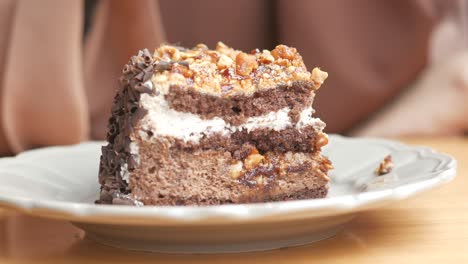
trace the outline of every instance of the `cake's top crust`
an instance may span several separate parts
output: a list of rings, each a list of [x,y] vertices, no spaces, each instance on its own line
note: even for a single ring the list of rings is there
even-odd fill
[[[319,88],[328,75],[328,74],[315,67],[312,72],[308,72],[300,55],[295,48],[279,45],[271,51],[266,50],[260,51],[256,49],[248,53],[233,49],[219,42],[214,50],[210,50],[205,44],[199,44],[191,49],[187,49],[168,45],[164,45],[156,49],[153,55],[155,70],[152,80],[155,88],[173,85],[190,88],[203,93],[217,96],[228,97],[241,94],[250,95],[259,90],[273,88],[279,85],[289,86],[295,81],[311,81],[315,89]]]

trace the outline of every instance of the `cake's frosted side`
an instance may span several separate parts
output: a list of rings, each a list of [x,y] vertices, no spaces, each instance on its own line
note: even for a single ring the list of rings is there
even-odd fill
[[[122,76],[120,80],[121,86],[115,97],[111,112],[111,116],[108,123],[107,145],[102,147],[102,154],[100,159],[99,176],[99,182],[101,186],[100,199],[96,202],[101,203],[111,203],[140,204],[140,202],[134,199],[129,195],[131,191],[126,180],[130,171],[132,171],[138,166],[139,160],[139,155],[130,149],[136,145],[131,143],[131,134],[134,133],[135,126],[142,117],[146,115],[147,110],[140,106],[139,101],[142,94],[150,94],[155,92],[144,86],[144,83],[150,79],[154,73],[153,56],[146,50],[140,52],[137,56],[133,56],[129,62],[124,67]]]
[[[102,149],[99,177],[101,192],[100,203],[147,205],[240,203],[323,197],[327,191],[327,173],[332,164],[319,152],[328,141],[326,134],[322,132],[325,125],[321,120],[314,118],[312,104],[315,93],[328,75],[316,68],[311,72],[307,71],[300,56],[295,49],[281,45],[271,52],[254,50],[249,54],[234,50],[220,43],[215,50],[209,50],[202,44],[191,50],[170,46],[162,46],[152,55],[146,50],[139,53],[124,67],[121,88],[117,93],[109,122],[108,145]]]

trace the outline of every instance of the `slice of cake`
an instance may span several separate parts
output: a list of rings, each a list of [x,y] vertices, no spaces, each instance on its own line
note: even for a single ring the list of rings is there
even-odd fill
[[[314,112],[312,105],[315,93],[327,77],[327,73],[316,68],[308,72],[296,48],[280,45],[271,51],[257,49],[247,53],[233,49],[219,42],[215,50],[210,50],[202,43],[192,49],[163,45],[152,54],[145,50],[134,56],[124,68],[120,89],[115,98],[107,137],[108,145],[102,148],[99,175],[101,190],[99,203],[145,205],[205,205],[235,203],[249,203],[326,197],[328,186],[327,171],[332,168],[330,161],[319,153],[328,140],[327,135],[321,131],[326,125],[320,120],[311,116]]]

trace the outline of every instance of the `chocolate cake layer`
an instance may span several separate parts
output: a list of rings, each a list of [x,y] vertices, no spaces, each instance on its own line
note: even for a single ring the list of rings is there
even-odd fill
[[[132,191],[130,195],[134,199],[139,201],[146,205],[170,205],[239,203],[248,202],[260,202],[303,198],[301,199],[325,197],[328,181],[327,172],[331,167],[330,162],[324,157],[316,154],[298,153],[277,153],[271,152],[261,155],[253,151],[243,161],[238,161],[228,152],[213,150],[186,152],[172,149],[168,141],[162,139],[152,143],[139,142],[140,164],[133,172],[129,180],[129,185]]]
[[[179,139],[169,138],[171,142],[172,147],[184,151],[209,150],[224,150],[233,153],[242,150],[246,146],[253,147],[259,150],[260,154],[272,151],[282,153],[290,151],[312,153],[320,151],[322,146],[326,145],[328,141],[327,135],[321,132],[321,130],[310,126],[299,130],[293,127],[278,131],[267,129],[259,129],[248,132],[245,130],[236,132],[229,136],[224,136],[217,134],[207,137],[202,138],[198,143],[189,142],[185,142]]]
[[[297,122],[299,114],[303,109],[312,105],[314,94],[310,91],[314,89],[312,81],[295,81],[289,87],[282,85],[268,89],[254,92],[251,96],[243,95],[236,95],[229,97],[215,96],[201,93],[193,89],[176,86],[171,86],[168,93],[164,96],[171,108],[181,112],[189,112],[198,115],[204,119],[211,119],[214,117],[221,117],[231,124],[238,125],[244,122],[247,117],[258,116],[277,111],[288,106],[291,110],[289,114],[295,122]]]

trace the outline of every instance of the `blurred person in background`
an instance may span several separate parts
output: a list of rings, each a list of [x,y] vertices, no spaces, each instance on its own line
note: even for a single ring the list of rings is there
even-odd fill
[[[139,50],[145,48],[152,49],[165,42],[191,47],[201,42],[213,47],[218,40],[238,49],[271,48],[280,43],[297,47],[309,69],[316,65],[329,72],[330,76],[314,104],[318,116],[327,122],[327,132],[332,133],[379,136],[424,135],[461,135],[468,127],[468,60],[464,9],[466,2],[420,0],[390,1],[358,0],[354,1],[264,0],[243,0],[229,1],[209,0],[193,1],[171,0],[142,0],[138,1],[116,0],[80,1],[42,0],[0,0],[0,155],[17,153],[26,149],[50,145],[69,144],[90,139],[104,139],[111,105],[123,65]]]

